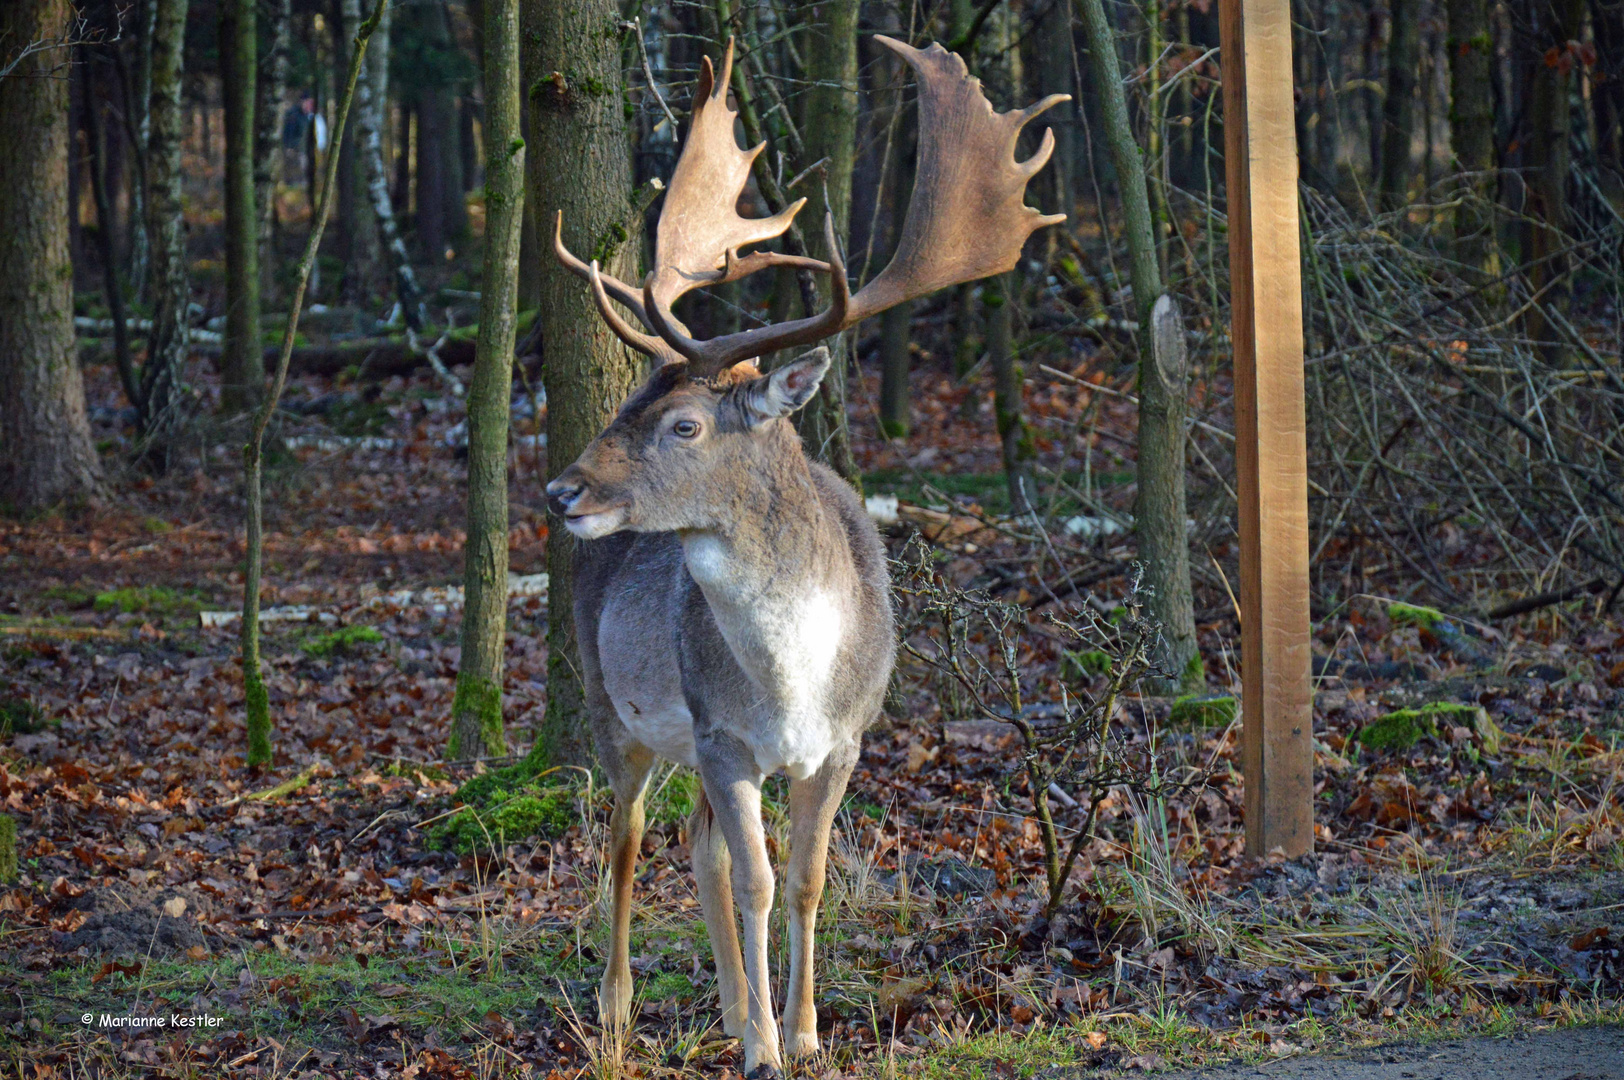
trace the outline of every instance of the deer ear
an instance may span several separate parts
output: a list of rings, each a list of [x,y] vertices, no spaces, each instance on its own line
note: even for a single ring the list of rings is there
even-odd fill
[[[827,347],[819,347],[765,376],[752,380],[742,388],[744,410],[752,427],[758,427],[776,419],[791,415],[810,401],[831,364],[831,356]]]

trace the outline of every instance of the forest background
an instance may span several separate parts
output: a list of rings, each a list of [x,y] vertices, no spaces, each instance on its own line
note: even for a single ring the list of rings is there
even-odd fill
[[[713,997],[696,942],[679,823],[694,780],[674,771],[659,783],[638,971],[650,987],[636,1034],[597,1031],[590,1006],[605,795],[591,780],[569,624],[568,536],[549,529],[541,486],[592,437],[643,372],[552,252],[557,210],[570,248],[636,280],[684,132],[699,64],[734,38],[740,145],[766,144],[740,205],[754,217],[809,198],[785,249],[819,255],[826,208],[854,283],[879,272],[900,230],[916,156],[912,83],[874,32],[956,51],[1001,111],[1056,93],[1054,157],[1027,197],[1068,222],[1035,234],[1015,271],[896,309],[834,342],[841,373],[798,421],[807,449],[861,488],[897,559],[906,656],[837,831],[822,1072],[894,1068],[898,1054],[948,1072],[1064,1057],[1104,1067],[1227,1054],[1291,1054],[1347,1031],[1564,1021],[1617,1015],[1624,720],[1624,11],[1615,0],[1351,0],[1293,5],[1313,587],[1317,856],[1249,861],[1242,852],[1235,474],[1218,8],[1206,0],[616,3],[588,0],[328,0],[14,0],[0,12],[0,606],[7,954],[0,978],[24,1003],[0,1015],[18,1069],[316,1076],[731,1068],[735,1049],[699,1020]],[[823,283],[785,271],[689,295],[677,313],[702,336],[790,318],[821,306]],[[217,1009],[229,1024],[187,1040],[79,1029],[80,1006],[115,995],[132,1005]],[[966,679],[940,664],[944,646],[980,660]]]

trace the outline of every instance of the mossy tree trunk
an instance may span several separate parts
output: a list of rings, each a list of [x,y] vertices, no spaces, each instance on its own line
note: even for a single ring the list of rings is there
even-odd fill
[[[1129,257],[1129,270],[1139,328],[1137,337],[1140,356],[1136,537],[1149,593],[1147,609],[1162,629],[1162,651],[1155,659],[1171,676],[1156,688],[1170,692],[1181,686],[1198,689],[1204,681],[1196,639],[1186,528],[1184,429],[1188,395],[1182,321],[1170,294],[1158,322],[1156,311],[1165,293],[1158,265],[1144,161],[1129,120],[1114,34],[1105,14],[1103,0],[1079,0],[1104,120],[1105,135],[1116,171]],[[1178,341],[1176,352],[1167,344]]]
[[[221,362],[223,411],[233,415],[254,407],[264,390],[264,373],[260,335],[260,279],[258,261],[260,221],[256,205],[255,164],[255,119],[258,64],[256,5],[254,0],[222,0],[221,39],[221,78],[224,103],[225,151],[225,256],[226,320]]]
[[[136,425],[143,443],[142,456],[151,468],[166,469],[171,442],[185,418],[184,365],[187,353],[189,295],[182,196],[182,157],[185,111],[182,104],[184,45],[189,0],[150,0],[156,8],[151,45],[151,85],[149,101],[149,133],[146,154],[147,226],[153,323],[146,362],[142,365]]]
[[[525,144],[520,135],[518,37],[518,0],[484,0],[484,48],[486,225],[480,320],[474,370],[468,397],[468,520],[465,553],[465,601],[461,633],[461,654],[448,752],[451,759],[506,753],[502,721],[502,688],[508,565],[507,451],[518,279],[518,259],[524,214]]]
[[[67,183],[70,139],[68,128],[68,71],[61,53],[52,49],[24,58],[10,77],[0,78],[0,145],[9,148],[0,155],[0,502],[25,513],[97,494],[101,470],[90,436],[75,345],[72,268],[69,258]],[[57,39],[69,31],[71,12],[66,0],[13,0],[0,6],[0,40],[10,50],[35,41]]]
[[[606,269],[625,280],[638,280],[636,245],[622,241],[631,193],[632,174],[623,103],[618,5],[610,0],[523,0],[525,68],[537,76],[526,88],[531,129],[527,152],[539,156],[531,191],[545,236],[562,210],[565,239],[572,250],[592,253]],[[539,318],[546,362],[548,469],[555,475],[571,463],[603,428],[637,381],[640,365],[599,317],[588,288],[550,257],[541,265]],[[572,562],[576,541],[560,526],[549,533],[548,705],[544,724],[531,755],[536,762],[581,763],[589,759],[584,700],[574,635]]]

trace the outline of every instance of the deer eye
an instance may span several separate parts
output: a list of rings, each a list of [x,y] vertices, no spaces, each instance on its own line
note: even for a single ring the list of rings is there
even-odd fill
[[[691,439],[699,435],[700,425],[696,421],[684,419],[676,422],[671,430],[680,438]]]

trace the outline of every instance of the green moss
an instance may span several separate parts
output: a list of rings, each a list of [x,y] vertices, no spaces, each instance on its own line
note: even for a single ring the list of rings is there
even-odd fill
[[[905,439],[909,431],[909,424],[905,421],[880,419],[879,423],[882,434],[886,439]]]
[[[14,818],[9,815],[0,814],[0,884],[14,884],[18,877],[17,826]]]
[[[1443,613],[1432,608],[1396,602],[1389,603],[1388,612],[1389,618],[1394,626],[1415,626],[1426,629],[1432,629],[1445,620]]]
[[[1352,741],[1378,752],[1408,750],[1423,738],[1439,738],[1441,725],[1466,728],[1472,732],[1483,751],[1491,754],[1498,753],[1503,733],[1480,706],[1450,702],[1433,702],[1417,708],[1397,710],[1377,718],[1352,736]]]
[[[502,711],[502,691],[499,684],[463,670],[458,676],[452,708],[453,723],[450,743],[447,750],[448,758],[454,760],[486,754],[498,755],[505,752]],[[470,715],[476,719],[480,746],[464,746],[462,718]]]
[[[95,594],[93,605],[97,612],[141,613],[159,615],[181,614],[197,610],[198,604],[175,590],[161,586],[139,586],[118,589]]]
[[[387,408],[381,401],[369,401],[357,396],[346,395],[332,405],[326,415],[329,426],[339,435],[350,437],[361,437],[377,435],[394,421]]]
[[[1189,694],[1176,699],[1171,708],[1168,721],[1170,726],[1193,729],[1225,728],[1237,718],[1239,705],[1236,698],[1228,695]]]
[[[465,805],[431,831],[430,840],[433,846],[466,854],[539,836],[552,839],[562,836],[577,820],[574,789],[562,786],[549,787],[539,785],[515,794],[500,788],[492,790],[486,807]]]
[[[260,673],[257,663],[245,665],[244,672],[245,705],[248,746],[246,761],[247,766],[269,768],[273,760],[270,736],[271,727],[268,708],[268,694]]]
[[[385,637],[373,627],[357,624],[341,627],[331,632],[317,635],[304,642],[301,646],[302,651],[312,658],[321,659],[337,654],[352,652],[358,645],[383,642]]]
[[[16,696],[7,696],[0,699],[0,737],[18,734],[30,734],[40,731],[49,724],[49,719],[40,708],[27,698]]]
[[[1102,650],[1088,650],[1080,652],[1066,651],[1063,656],[1063,678],[1070,680],[1079,680],[1109,674],[1114,661],[1110,654]]]

